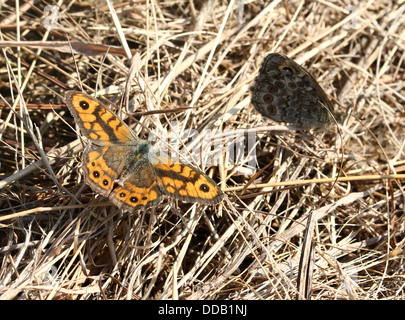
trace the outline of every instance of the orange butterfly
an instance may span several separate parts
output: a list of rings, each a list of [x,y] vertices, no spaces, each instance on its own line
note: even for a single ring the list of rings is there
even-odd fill
[[[93,190],[108,198],[118,207],[131,211],[138,209],[143,209],[158,205],[161,201],[164,195],[187,202],[196,202],[207,205],[218,204],[223,198],[224,194],[217,184],[204,173],[193,167],[180,162],[174,162],[170,159],[156,156],[149,151],[151,146],[147,141],[138,139],[132,130],[118,117],[96,99],[86,94],[76,91],[67,91],[65,97],[66,103],[80,129],[81,133],[90,141],[83,154],[83,166],[86,181]]]

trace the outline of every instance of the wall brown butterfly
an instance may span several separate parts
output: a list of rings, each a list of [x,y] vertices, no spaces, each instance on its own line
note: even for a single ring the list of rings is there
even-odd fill
[[[217,184],[203,172],[189,165],[163,157],[157,157],[150,152],[151,145],[145,140],[138,139],[133,131],[116,115],[96,99],[86,94],[76,91],[67,91],[65,97],[66,103],[80,129],[82,135],[88,139],[89,143],[83,154],[83,168],[86,181],[94,191],[108,198],[118,207],[131,211],[148,208],[159,204],[164,195],[186,202],[196,202],[207,205],[213,205],[219,203],[223,198],[224,194]]]

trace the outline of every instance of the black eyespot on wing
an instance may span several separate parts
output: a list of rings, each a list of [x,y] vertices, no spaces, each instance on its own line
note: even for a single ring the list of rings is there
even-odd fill
[[[272,100],[274,100],[272,95],[268,94],[266,96],[265,94],[263,98],[266,103],[270,103],[274,101]]]
[[[268,88],[267,88],[270,93],[275,93],[279,90],[278,89],[276,86],[268,85]]]
[[[87,110],[89,107],[89,103],[87,101],[81,100],[79,103],[80,107],[84,110]]]
[[[282,71],[287,73],[289,74],[293,74],[294,72],[293,68],[289,66],[283,66],[282,69]]]
[[[201,184],[200,186],[200,190],[205,193],[209,192],[210,191],[210,187],[206,184]]]
[[[276,81],[275,83],[277,87],[282,88],[286,87],[285,86],[281,81]]]

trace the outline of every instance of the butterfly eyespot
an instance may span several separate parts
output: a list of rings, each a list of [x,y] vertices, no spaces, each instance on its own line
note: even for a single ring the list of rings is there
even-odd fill
[[[93,174],[93,175],[95,178],[99,178],[100,177],[100,173],[98,171],[94,171]]]
[[[263,98],[266,103],[271,103],[273,100],[273,96],[271,95],[265,95]]]
[[[277,113],[277,108],[271,105],[266,108],[268,109],[266,109],[269,115],[276,115]]]
[[[94,167],[95,166],[95,162],[93,162],[90,164]]]
[[[90,106],[88,102],[83,100],[81,100],[79,104],[80,106],[83,110],[87,110]]]
[[[145,200],[149,199],[145,196],[141,198],[143,199],[141,200]]]
[[[206,192],[205,193],[210,191],[210,187],[208,185],[204,184],[203,183],[200,187],[200,189],[202,192]]]
[[[109,184],[108,180],[104,179],[103,181],[103,185],[107,186]]]
[[[126,196],[126,193],[122,192],[118,195],[122,198]]]
[[[285,86],[284,83],[283,83],[280,81],[276,81],[276,83],[275,83],[277,87],[282,88],[286,87]]]
[[[135,203],[136,203],[140,200],[136,197],[131,197],[130,200],[130,202]]]
[[[283,66],[282,65],[281,70],[287,73],[292,74],[294,73],[294,69],[292,67],[288,66]]]
[[[268,91],[271,93],[276,93],[278,90],[278,88],[274,86],[270,85],[268,85]]]

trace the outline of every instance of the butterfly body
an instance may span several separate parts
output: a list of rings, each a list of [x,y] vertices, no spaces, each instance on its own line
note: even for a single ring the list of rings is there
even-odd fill
[[[275,121],[296,124],[308,129],[327,128],[333,121],[333,110],[330,102],[327,96],[315,79],[302,67],[292,60],[285,56],[277,53],[271,53],[265,59],[261,67],[255,84],[252,90],[252,103],[259,112]]]
[[[151,146],[149,142],[137,138],[131,129],[127,127],[125,123],[93,97],[77,91],[68,91],[65,96],[66,103],[80,129],[81,133],[90,141],[83,154],[83,169],[86,181],[93,190],[108,198],[118,207],[131,211],[153,207],[160,203],[164,195],[187,202],[196,202],[209,205],[219,203],[223,197],[222,191],[211,178],[196,168],[171,159],[154,155],[151,151]]]

